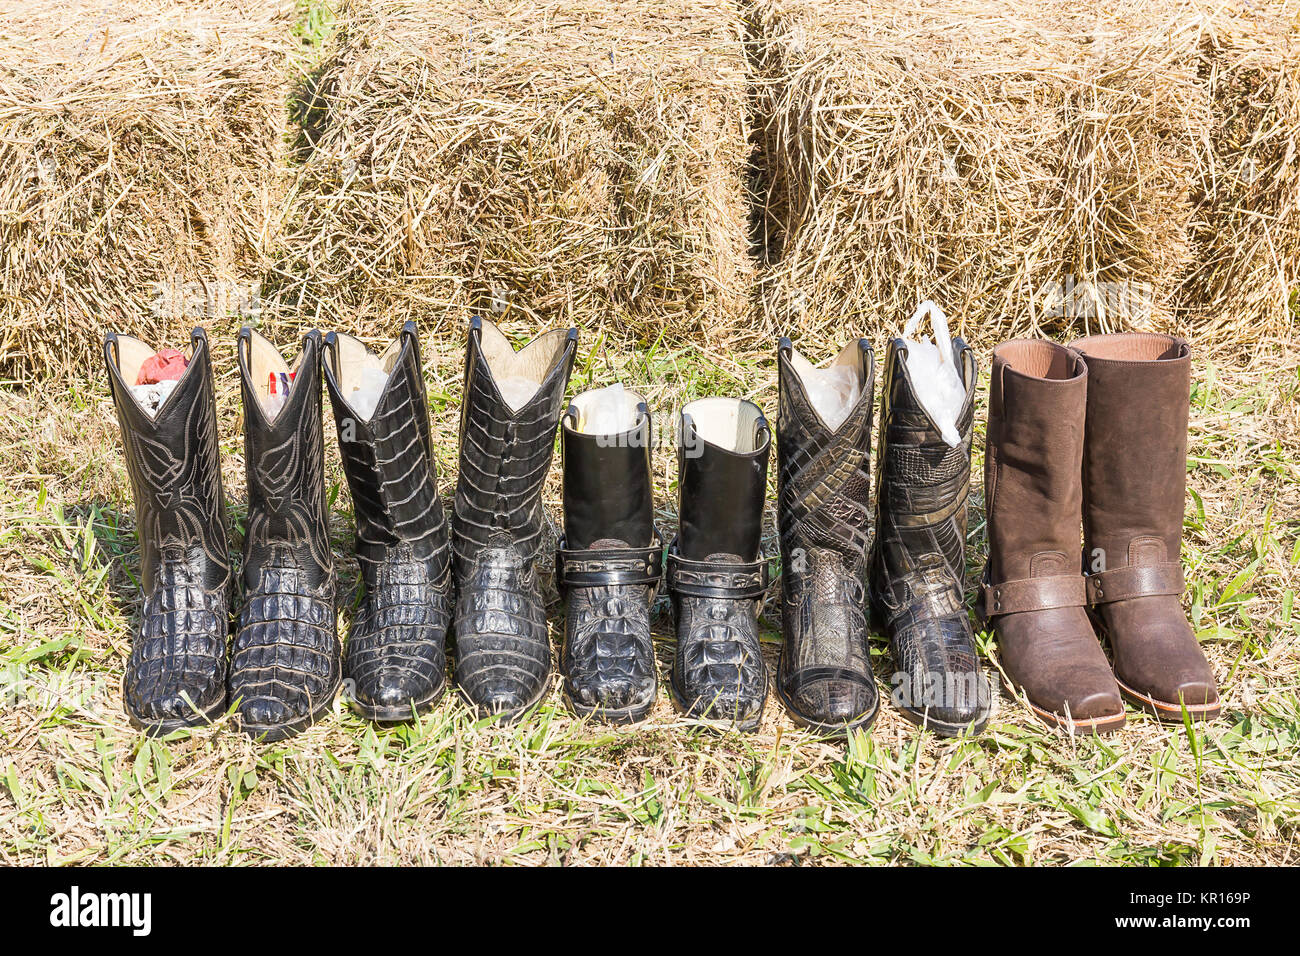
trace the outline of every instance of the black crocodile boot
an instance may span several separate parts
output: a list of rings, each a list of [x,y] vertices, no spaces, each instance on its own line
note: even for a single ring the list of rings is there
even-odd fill
[[[268,742],[282,739],[307,727],[329,708],[340,684],[340,647],[336,629],[333,568],[325,496],[320,367],[320,332],[310,331],[292,370],[269,340],[245,327],[237,340],[244,416],[248,507],[243,554],[243,602],[230,664],[229,695],[236,704],[243,731]]]
[[[452,601],[448,524],[437,488],[437,474],[417,332],[413,322],[406,322],[399,338],[377,357],[355,338],[334,332],[325,337],[324,376],[333,406],[343,466],[351,490],[357,526],[356,543],[363,595],[347,641],[344,670],[353,709],[366,718],[383,722],[403,721],[432,708],[446,688],[445,646]]]
[[[126,712],[134,725],[154,735],[209,721],[225,709],[231,563],[228,553],[213,384],[208,343],[202,328],[192,331],[192,357],[177,385],[152,417],[130,392],[142,365],[155,351],[136,338],[110,332],[104,346],[109,382],[122,433],[127,467],[135,502],[143,607],[123,681]]]
[[[556,429],[576,349],[577,329],[544,332],[517,353],[494,323],[474,317],[469,331],[465,385],[460,434],[460,468],[453,515],[453,543],[457,589],[455,616],[456,681],[464,697],[483,714],[504,714],[506,720],[515,720],[546,695],[551,669],[549,635],[535,561],[540,551],[543,520],[541,491],[553,457]]]
[[[771,439],[770,430],[761,410],[749,401],[717,397],[690,402],[682,409],[679,448],[679,532],[667,555],[667,576],[676,624],[677,643],[670,687],[676,704],[685,715],[720,728],[752,731],[758,727],[767,692],[767,669],[760,652],[758,618],[768,583],[768,566],[761,554],[761,526]]]
[[[631,723],[645,718],[654,704],[657,686],[649,613],[662,573],[663,544],[653,524],[651,473],[652,422],[642,396],[630,391],[612,398],[603,390],[583,392],[573,400],[561,422],[564,487],[564,535],[557,552],[557,581],[566,599],[565,641],[561,664],[566,697],[575,712],[615,723]],[[615,432],[595,433],[598,402],[614,403],[607,413],[632,424]]]
[[[989,720],[992,694],[981,670],[964,601],[965,545],[976,363],[971,349],[959,337],[952,340],[953,360],[964,381],[966,395],[956,426],[962,442],[950,448],[916,397],[906,363],[906,343],[897,337],[889,345],[882,394],[878,456],[876,528],[870,562],[869,597],[874,618],[889,639],[896,669],[892,682],[892,699],[906,718],[943,736],[980,733]]]
[[[783,597],[783,647],[777,681],[777,692],[796,722],[828,736],[870,726],[878,712],[879,698],[871,665],[866,603],[866,581],[870,510],[870,452],[873,417],[874,355],[865,338],[847,345],[829,366],[857,390],[839,421],[826,422],[810,399],[806,380],[822,374],[783,338],[778,345],[780,408],[777,425],[779,472],[778,513],[782,553]]]

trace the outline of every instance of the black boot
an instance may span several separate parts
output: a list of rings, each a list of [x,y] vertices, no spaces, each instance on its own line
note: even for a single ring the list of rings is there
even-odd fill
[[[456,682],[469,702],[485,714],[500,713],[513,720],[537,703],[547,692],[551,663],[545,608],[538,585],[535,561],[540,551],[543,520],[541,492],[553,455],[556,428],[576,349],[577,329],[544,332],[517,353],[493,323],[474,317],[469,329],[465,386],[462,412],[460,466],[453,517],[453,534],[457,595],[455,616]]]
[[[653,437],[650,414],[641,396],[628,390],[620,399],[610,399],[594,390],[575,397],[562,421],[565,535],[557,551],[557,581],[566,598],[566,628],[561,667],[566,695],[574,711],[618,724],[642,720],[654,705],[657,683],[648,612],[661,577],[663,545],[653,523],[651,476],[651,444]],[[618,403],[610,412],[632,423],[614,433],[593,433],[595,405],[603,401]]]
[[[916,397],[906,365],[906,342],[896,337],[889,346],[882,395],[878,458],[876,527],[870,564],[869,596],[874,617],[890,641],[895,667],[892,695],[903,716],[944,736],[979,732],[988,724],[992,696],[981,669],[964,600],[966,505],[968,496],[976,362],[971,350],[959,337],[952,340],[953,360],[964,381],[966,397],[956,425],[962,443],[950,448]]]
[[[332,332],[325,339],[324,375],[333,406],[343,465],[352,495],[357,526],[356,549],[361,571],[362,598],[347,643],[344,669],[354,710],[375,721],[401,721],[430,709],[444,693],[446,684],[445,643],[452,602],[448,526],[437,488],[437,474],[416,326],[407,321],[399,338],[378,357],[369,352],[357,338]],[[374,388],[382,380],[377,399]]]
[[[679,533],[667,555],[667,577],[676,623],[677,644],[671,683],[675,703],[685,715],[721,727],[751,731],[758,727],[766,695],[768,673],[760,652],[758,618],[768,583],[767,563],[761,556],[761,526],[771,434],[761,410],[750,402],[727,398],[708,398],[687,404],[682,410],[679,452]]]
[[[136,338],[109,333],[104,348],[110,386],[122,433],[127,467],[136,507],[136,525],[141,551],[142,614],[122,683],[126,710],[133,724],[151,734],[163,734],[210,720],[224,710],[231,565],[227,544],[212,375],[207,339],[200,327],[192,332],[192,357],[179,382],[152,417],[130,392],[141,366],[155,351]]]
[[[269,340],[245,327],[237,340],[244,412],[248,508],[243,555],[244,598],[231,658],[229,689],[245,733],[269,741],[280,740],[311,725],[331,705],[340,683],[340,648],[336,630],[333,567],[325,497],[320,368],[320,333],[314,330],[304,339],[298,361],[292,371]]]
[[[778,516],[783,560],[783,646],[776,688],[790,713],[800,723],[828,736],[870,726],[878,712],[879,698],[871,665],[866,604],[866,579],[870,509],[870,457],[874,378],[874,354],[865,338],[849,344],[830,366],[858,391],[838,421],[826,422],[810,399],[805,378],[820,374],[783,337],[778,348],[780,411],[777,425],[779,470]]]

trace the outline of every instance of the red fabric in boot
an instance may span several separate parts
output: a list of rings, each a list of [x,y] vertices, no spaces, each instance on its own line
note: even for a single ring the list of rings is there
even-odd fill
[[[160,350],[141,365],[135,385],[157,384],[164,381],[180,380],[188,364],[188,360],[180,350],[167,348]]]

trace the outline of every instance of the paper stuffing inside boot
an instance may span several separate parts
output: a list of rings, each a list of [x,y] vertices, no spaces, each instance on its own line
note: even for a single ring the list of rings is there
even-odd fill
[[[682,415],[690,417],[694,424],[697,436],[710,444],[738,453],[749,453],[756,450],[758,433],[757,424],[761,416],[760,410],[753,403],[733,398],[716,397],[698,400],[683,406]]]
[[[401,351],[402,339],[396,339],[379,355],[375,355],[358,339],[341,333],[336,335],[331,359],[327,350],[327,360],[332,360],[335,379],[342,395],[356,414],[367,421],[372,417]]]
[[[814,366],[795,349],[791,349],[791,364],[802,383],[806,394],[815,411],[831,431],[838,430],[861,397],[862,375],[857,343],[851,341],[825,369]]]
[[[571,404],[576,413],[574,417],[574,429],[581,433],[595,435],[620,435],[634,428],[638,418],[638,405],[644,400],[638,393],[625,389],[621,383],[605,388],[586,391],[575,397]]]
[[[149,385],[136,385],[142,366],[158,352],[138,338],[118,334],[117,340],[118,369],[122,379],[127,385],[127,391],[140,409],[151,418],[155,418],[157,413],[180,380],[171,380]],[[192,352],[186,359],[192,360]]]
[[[276,418],[286,402],[302,359],[301,352],[291,368],[285,361],[278,349],[265,337],[253,330],[248,339],[248,353],[246,357],[249,370],[251,386],[266,419],[270,421]]]
[[[504,334],[491,322],[482,320],[480,334],[480,345],[494,381],[502,397],[513,412],[521,411],[538,392],[542,383],[563,355],[567,339],[567,330],[557,329],[542,334],[516,352]]]

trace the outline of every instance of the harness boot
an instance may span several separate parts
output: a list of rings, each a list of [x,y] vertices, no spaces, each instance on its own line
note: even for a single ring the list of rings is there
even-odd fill
[[[546,618],[535,562],[540,550],[543,519],[541,492],[552,459],[557,424],[576,349],[577,329],[544,332],[517,353],[494,323],[474,317],[469,332],[461,431],[460,469],[453,516],[453,542],[457,592],[455,616],[456,681],[464,697],[483,714],[500,714],[513,721],[541,700],[548,688],[551,660]]]
[[[1048,724],[1075,732],[1106,732],[1120,729],[1125,721],[1122,699],[1086,612],[1087,594],[1079,558],[1082,497],[1080,474],[1083,452],[1085,411],[1089,386],[1087,365],[1077,353],[1046,340],[1012,340],[993,350],[985,463],[985,489],[989,552],[980,594],[979,612],[996,629],[1001,664],[1010,683],[1023,690],[1032,710]]]
[[[877,715],[879,698],[871,665],[866,607],[866,580],[870,508],[870,452],[873,417],[874,356],[868,340],[860,339],[844,348],[829,367],[844,370],[857,389],[843,420],[828,424],[810,398],[806,380],[820,373],[792,345],[787,337],[778,344],[779,417],[777,422],[778,482],[778,513],[782,558],[784,636],[776,690],[795,721],[826,735],[843,735],[852,729],[869,727]]]
[[[561,422],[564,498],[564,534],[557,551],[557,580],[566,602],[565,638],[561,664],[565,694],[573,711],[615,723],[630,723],[645,719],[654,704],[657,686],[649,613],[661,576],[664,545],[653,524],[651,473],[652,420],[643,398],[630,390],[612,398],[600,390],[583,392],[571,402]]]
[[[229,693],[237,708],[242,728],[249,735],[269,741],[280,740],[307,727],[330,707],[341,681],[340,648],[336,627],[334,578],[325,495],[320,366],[320,332],[313,330],[306,337],[292,371],[276,348],[261,335],[246,327],[238,335],[238,357],[244,413],[248,510],[243,552],[243,602],[231,658]]]
[[[210,721],[225,709],[227,639],[229,631],[229,588],[232,576],[227,544],[214,393],[208,341],[201,327],[191,333],[192,355],[177,384],[153,415],[129,391],[154,350],[136,338],[109,332],[104,347],[109,383],[122,434],[127,468],[135,503],[143,605],[123,680],[124,706],[132,724],[152,735],[164,735],[177,729]]]
[[[346,645],[344,668],[352,709],[368,719],[384,722],[404,721],[435,706],[446,687],[445,643],[452,603],[448,526],[437,487],[437,472],[416,326],[408,320],[398,338],[378,357],[352,336],[332,332],[325,337],[324,376],[333,407],[343,467],[353,499],[362,596]]]
[[[870,562],[869,597],[873,615],[888,637],[895,665],[892,697],[904,717],[943,736],[980,733],[986,726],[991,712],[991,692],[981,668],[964,599],[966,520],[977,365],[972,351],[960,337],[952,340],[953,362],[965,385],[965,398],[955,424],[961,444],[950,447],[918,398],[907,366],[907,341],[897,337],[890,342],[885,365],[878,450],[875,533]]]
[[[758,617],[768,583],[768,566],[761,554],[761,524],[771,438],[769,426],[759,407],[747,401],[717,397],[690,402],[682,409],[679,451],[679,532],[667,554],[667,579],[673,607],[677,642],[670,686],[676,705],[686,716],[717,727],[753,731],[759,725],[767,689],[767,670],[760,651]]]
[[[1101,631],[1111,646],[1114,671],[1121,692],[1132,704],[1164,720],[1181,722],[1184,705],[1192,719],[1212,719],[1220,713],[1216,680],[1181,609],[1184,582],[1180,556],[1185,490],[1191,354],[1187,341],[1164,335],[1128,333],[1086,337],[1071,345],[1086,358],[1089,375],[1083,466],[1083,522],[1089,598]]]

